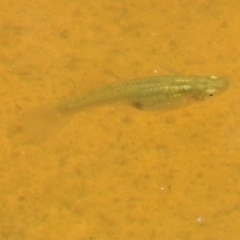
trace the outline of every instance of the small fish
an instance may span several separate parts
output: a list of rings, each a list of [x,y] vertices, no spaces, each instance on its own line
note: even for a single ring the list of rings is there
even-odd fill
[[[124,102],[133,106],[138,109],[147,110],[166,110],[186,105],[193,102],[211,97],[223,91],[228,85],[227,80],[213,76],[206,77],[200,76],[155,76],[157,77],[152,77],[128,81],[111,85],[92,91],[87,94],[75,99],[69,100],[63,102],[48,104],[27,113],[24,120],[27,131],[36,139],[44,139],[60,129],[73,118],[75,114],[87,107],[106,104],[116,102]]]

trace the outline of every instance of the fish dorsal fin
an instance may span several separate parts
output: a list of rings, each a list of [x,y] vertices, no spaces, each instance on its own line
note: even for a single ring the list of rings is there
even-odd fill
[[[94,91],[98,90],[107,86],[113,85],[117,83],[119,81],[113,78],[108,78],[104,79],[99,77],[100,78],[83,79],[80,81],[76,82],[74,88],[71,93],[71,98],[75,98],[86,95],[91,92]]]

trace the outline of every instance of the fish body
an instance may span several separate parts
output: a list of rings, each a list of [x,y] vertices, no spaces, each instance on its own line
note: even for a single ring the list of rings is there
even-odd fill
[[[24,118],[24,122],[25,128],[33,140],[42,140],[56,132],[72,119],[73,116],[87,107],[106,104],[116,102],[123,102],[131,105],[138,109],[149,110],[162,110],[174,108],[188,104],[199,100],[203,100],[221,92],[226,88],[228,84],[227,80],[213,76],[208,77],[194,76],[158,76],[123,82],[111,85],[97,89],[77,98],[58,103],[48,104],[35,109],[27,113]]]
[[[62,103],[59,106],[62,111],[79,111],[84,107],[115,102],[126,102],[140,109],[166,109],[176,107],[180,105],[192,102],[194,100],[202,100],[218,93],[225,89],[227,86],[227,80],[213,76],[208,77],[194,76],[160,76],[158,77],[153,77],[119,83],[102,88],[91,92],[79,98]]]

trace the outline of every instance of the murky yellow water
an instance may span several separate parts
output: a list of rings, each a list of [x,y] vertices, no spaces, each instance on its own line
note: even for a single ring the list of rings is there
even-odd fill
[[[102,3],[94,1],[38,1],[1,1],[0,17],[0,98],[1,104],[0,119],[0,239],[103,240],[194,239],[198,240],[239,239],[240,195],[240,55],[239,15],[240,7],[238,2],[198,0],[193,3],[186,0],[172,1],[106,1]],[[18,127],[21,116],[26,111],[39,105],[81,94],[87,89],[108,83],[115,83],[121,80],[157,75],[166,75],[166,69],[188,75],[215,75],[228,77],[230,85],[227,91],[209,101],[167,112],[146,112],[115,104],[83,111],[56,136],[39,145],[28,143]]]

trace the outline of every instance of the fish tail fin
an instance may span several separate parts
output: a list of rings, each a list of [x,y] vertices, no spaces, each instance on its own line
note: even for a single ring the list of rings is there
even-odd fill
[[[41,142],[47,139],[57,133],[72,120],[76,113],[68,111],[64,111],[61,109],[61,105],[58,103],[51,103],[53,104],[48,104],[41,106],[29,111],[23,115],[22,121],[22,125],[23,133],[27,136],[28,140],[35,142]]]

